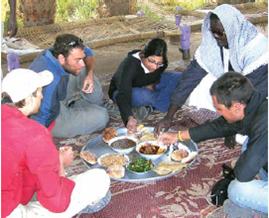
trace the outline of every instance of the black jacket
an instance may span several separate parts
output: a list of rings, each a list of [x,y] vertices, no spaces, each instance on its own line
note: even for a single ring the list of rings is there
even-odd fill
[[[113,76],[110,84],[108,93],[109,97],[113,100],[113,94],[117,89],[118,93],[116,97],[116,102],[119,108],[123,122],[126,124],[128,120],[128,117],[132,115],[132,87],[143,87],[152,84],[160,82],[161,75],[167,67],[167,63],[164,63],[164,66],[159,68],[155,71],[151,73],[145,74],[145,72],[141,65],[141,61],[133,56],[133,54],[138,52],[141,50],[135,50],[127,54],[127,56],[122,62]]]
[[[268,102],[264,95],[254,92],[245,109],[245,116],[243,120],[233,123],[229,123],[222,117],[216,118],[218,119],[212,121],[190,129],[190,135],[193,141],[198,142],[203,140],[229,136],[235,135],[237,133],[248,136],[249,138],[247,150],[242,153],[239,158],[235,166],[234,171],[236,177],[239,181],[244,182],[251,181],[257,174],[262,167],[267,171],[268,153]]]

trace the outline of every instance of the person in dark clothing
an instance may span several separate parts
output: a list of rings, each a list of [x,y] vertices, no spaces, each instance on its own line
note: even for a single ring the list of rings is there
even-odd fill
[[[170,97],[172,92],[175,88],[177,81],[181,75],[180,73],[164,73],[164,71],[167,67],[168,63],[167,56],[167,46],[165,41],[159,38],[155,38],[148,42],[148,43],[143,50],[136,50],[129,52],[127,56],[119,66],[115,74],[113,75],[108,92],[109,96],[119,107],[122,119],[129,131],[136,131],[137,121],[138,117],[135,117],[132,111],[133,108],[138,108],[143,109],[143,106],[151,106],[149,107],[163,112],[167,111],[170,101]]]
[[[169,132],[164,133],[159,136],[159,140],[166,144],[171,144],[177,142],[178,140],[183,141],[192,139],[193,141],[198,142],[209,139],[230,136],[238,133],[249,136],[243,145],[243,151],[236,163],[234,169],[235,180],[230,183],[228,190],[228,196],[231,201],[241,207],[253,209],[264,213],[268,213],[268,184],[267,180],[268,164],[268,102],[266,96],[256,91],[248,78],[238,73],[232,72],[228,72],[214,82],[210,89],[210,93],[212,97],[213,104],[217,111],[221,116],[213,121],[205,123],[199,126],[175,133]],[[261,179],[255,179],[258,173]]]
[[[215,111],[212,105],[211,98],[209,92],[209,88],[214,81],[226,72],[231,71],[239,72],[247,77],[258,91],[267,95],[268,91],[268,53],[267,49],[268,45],[268,41],[266,37],[257,31],[257,28],[246,19],[237,9],[230,5],[224,4],[217,7],[207,14],[202,27],[202,41],[194,55],[194,59],[183,73],[171,98],[171,103],[169,107],[168,112],[164,118],[156,125],[156,132],[158,133],[163,129],[168,129],[171,125],[171,121],[178,108],[185,104],[199,108],[203,108]]]

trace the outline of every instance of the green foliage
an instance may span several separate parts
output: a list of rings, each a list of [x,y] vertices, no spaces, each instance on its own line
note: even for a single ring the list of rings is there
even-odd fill
[[[203,7],[209,1],[203,0],[191,0],[193,1],[185,0],[154,0],[152,1],[156,4],[159,4],[163,6],[170,7],[174,7],[179,6],[186,10],[194,10]]]
[[[148,5],[140,5],[142,6],[138,6],[138,10],[140,10],[144,12],[146,14],[144,15],[154,20],[158,21],[162,18],[156,14],[156,13],[152,11]]]
[[[7,30],[8,26],[8,21],[10,14],[10,8],[8,2],[8,0],[2,0],[1,3],[1,22],[5,23],[4,24],[4,33]],[[22,17],[19,16],[19,12],[18,7],[20,6],[17,6],[17,25],[19,29],[25,25],[23,25],[23,21]],[[20,3],[21,2],[17,3],[20,4]]]
[[[65,22],[81,20],[86,20],[92,17],[96,16],[96,9],[100,1],[96,0],[57,0],[57,1],[56,22],[60,22],[65,21]]]

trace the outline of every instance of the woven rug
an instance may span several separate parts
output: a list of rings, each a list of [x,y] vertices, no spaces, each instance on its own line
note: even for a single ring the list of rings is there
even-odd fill
[[[111,185],[112,199],[108,206],[104,209],[94,214],[83,214],[79,217],[90,218],[155,218],[162,217],[171,218],[182,217],[191,218],[206,217],[219,209],[210,203],[210,194],[213,184],[221,178],[222,163],[229,163],[237,158],[240,152],[240,146],[237,145],[234,149],[225,148],[223,139],[207,140],[199,144],[199,154],[195,162],[188,168],[176,175],[161,181],[146,183],[131,183],[112,181]],[[184,107],[176,113],[172,128],[175,130],[184,129],[198,125],[200,123],[214,118],[215,114],[207,111],[188,107]],[[82,136],[70,139],[54,139],[58,146],[67,145],[71,145],[78,152],[87,142],[102,133],[101,132],[90,135]],[[67,169],[68,175],[80,173],[88,169],[78,156],[72,166]],[[145,126],[154,126],[165,114],[154,112],[143,122]],[[123,127],[119,114],[114,110],[110,112],[110,121],[108,126],[119,127]]]
[[[80,217],[89,217],[117,218],[162,217],[172,218],[179,217],[187,217],[191,218],[198,217],[204,217],[216,210],[216,207],[211,205],[209,201],[209,197],[212,185],[221,177],[221,164],[233,161],[239,154],[239,146],[232,150],[225,148],[222,138],[218,140],[209,140],[199,144],[199,154],[195,163],[189,168],[181,172],[177,175],[162,181],[147,183],[137,184],[118,182],[112,182],[111,189],[113,194],[111,203],[103,210],[97,213],[90,215],[85,215]],[[177,114],[173,128],[180,129],[197,125],[190,117],[184,116],[184,110],[180,110]],[[149,126],[153,126],[164,115],[154,114],[146,122]],[[190,113],[189,109],[187,112]]]

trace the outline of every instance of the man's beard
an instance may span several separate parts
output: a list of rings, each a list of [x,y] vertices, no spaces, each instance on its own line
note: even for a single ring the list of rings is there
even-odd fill
[[[77,73],[69,69],[68,67],[64,66],[63,67],[66,72],[75,76],[76,76],[80,73]]]

